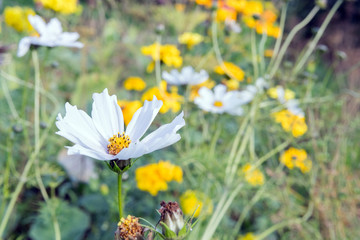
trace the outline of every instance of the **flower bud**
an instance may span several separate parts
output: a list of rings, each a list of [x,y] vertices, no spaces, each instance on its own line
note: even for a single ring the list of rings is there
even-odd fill
[[[113,160],[108,161],[110,162],[106,162],[110,170],[119,174],[122,174],[126,172],[132,165],[131,159],[123,160],[115,159]]]
[[[183,218],[183,214],[177,202],[169,202],[167,203],[163,201],[160,203],[161,207],[159,211],[161,215],[160,224],[162,225],[163,231],[164,236],[165,235],[166,239],[183,239],[180,237],[185,237],[186,233],[186,227]]]

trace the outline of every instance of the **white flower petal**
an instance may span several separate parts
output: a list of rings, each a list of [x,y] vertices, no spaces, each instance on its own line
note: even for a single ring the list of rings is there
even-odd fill
[[[124,122],[123,115],[121,109],[117,103],[117,99],[115,95],[109,96],[107,88],[100,94],[94,92],[93,97],[94,101],[92,107],[92,117],[94,124],[99,132],[103,137],[104,139],[108,139],[115,134],[124,132]]]
[[[52,18],[47,25],[46,28],[47,31],[46,34],[53,35],[58,35],[62,34],[63,30],[62,29],[61,22],[56,18]]]
[[[156,116],[163,104],[161,100],[156,100],[158,99],[154,96],[152,101],[149,101],[151,102],[145,100],[144,105],[144,106],[137,110],[133,116],[128,126],[127,125],[126,134],[130,136],[131,141],[135,142],[139,140],[144,134]]]
[[[29,50],[31,45],[31,37],[25,37],[21,39],[18,46],[17,56],[20,57],[24,56]]]
[[[30,23],[37,32],[41,35],[45,33],[46,31],[46,24],[44,20],[39,16],[38,15],[32,16],[34,15],[28,15],[28,19]]]
[[[221,100],[225,94],[226,93],[226,89],[227,89],[225,85],[221,84],[220,84],[214,87],[214,89],[215,99],[217,100]]]
[[[166,147],[180,140],[180,135],[176,133],[177,131],[185,125],[185,120],[183,119],[184,113],[182,112],[170,123],[162,126],[156,130],[151,133],[142,140],[141,143],[142,144],[146,145],[147,149],[147,153]]]

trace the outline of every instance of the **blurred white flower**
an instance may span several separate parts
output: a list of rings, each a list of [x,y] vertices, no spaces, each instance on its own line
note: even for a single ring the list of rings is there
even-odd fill
[[[62,27],[60,21],[56,18],[52,18],[47,25],[45,22],[40,16],[36,15],[35,16],[29,15],[28,18],[30,23],[38,33],[41,36],[37,37],[34,36],[30,37],[25,37],[20,40],[18,48],[17,56],[20,57],[24,56],[28,51],[31,45],[40,46],[53,47],[60,46],[82,48],[83,46],[82,42],[75,41],[79,38],[79,34],[75,32],[63,32]]]
[[[242,104],[246,104],[252,101],[256,95],[256,94],[260,92],[261,94],[264,90],[264,89],[268,87],[268,85],[264,78],[259,78],[255,81],[255,85],[249,85],[243,90],[238,92],[238,98],[240,98],[242,102]]]
[[[163,79],[167,82],[172,85],[197,85],[202,83],[206,81],[209,77],[208,73],[204,70],[200,70],[199,74],[190,66],[186,66],[179,72],[178,70],[174,69],[170,71],[170,73],[163,71],[162,76]]]
[[[305,115],[305,114],[301,108],[299,106],[299,101],[295,99],[292,99],[285,102],[286,109],[287,108],[292,114],[302,117],[306,116]]]
[[[202,87],[198,92],[200,97],[195,98],[194,102],[202,109],[209,112],[222,114],[226,112],[233,115],[243,115],[243,110],[241,106],[244,104],[244,100],[239,97],[240,92],[236,91],[231,91],[227,92],[226,86],[221,84],[214,87],[214,92],[206,87]]]
[[[159,111],[163,103],[154,96],[153,101],[144,101],[144,106],[136,111],[127,127],[126,131],[124,131],[124,121],[121,109],[117,103],[117,99],[115,95],[109,96],[107,88],[101,93],[94,93],[91,117],[81,110],[78,110],[76,106],[73,106],[68,103],[65,104],[66,113],[63,118],[59,113],[56,124],[59,131],[56,133],[66,138],[76,145],[68,147],[68,154],[82,154],[100,160],[127,160],[133,158],[137,158],[143,155],[168,146],[180,140],[180,135],[176,132],[185,125],[182,112],[170,123],[162,126],[148,135],[144,138],[140,140],[147,130]]]
[[[242,30],[241,26],[234,20],[227,18],[225,21],[225,25],[229,30],[230,31],[234,32],[235,33],[240,33]]]

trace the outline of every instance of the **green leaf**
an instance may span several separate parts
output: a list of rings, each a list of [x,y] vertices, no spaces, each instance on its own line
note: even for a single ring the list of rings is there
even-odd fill
[[[78,208],[70,205],[66,202],[58,199],[51,199],[46,206],[46,203],[42,206],[39,213],[31,227],[30,231],[30,235],[31,239],[38,240],[42,240],[55,239],[55,234],[52,215],[52,211],[55,212],[56,218],[59,224],[61,236],[61,240],[72,240],[83,239],[85,231],[87,230],[90,224],[90,220],[88,215]]]
[[[165,229],[165,234],[164,234],[167,239],[173,239],[177,237],[176,233],[173,232],[164,222],[160,222],[160,223]]]

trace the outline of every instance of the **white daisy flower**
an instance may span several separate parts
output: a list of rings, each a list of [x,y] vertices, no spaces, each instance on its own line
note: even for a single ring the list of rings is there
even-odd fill
[[[176,132],[185,125],[182,112],[170,123],[162,126],[145,137],[142,138],[159,111],[163,103],[154,96],[153,101],[144,101],[144,106],[136,111],[125,131],[124,128],[124,121],[121,109],[117,103],[117,99],[115,95],[109,96],[107,88],[101,93],[94,93],[91,117],[81,110],[78,110],[76,106],[73,106],[68,103],[65,104],[66,113],[63,118],[59,113],[56,124],[59,130],[57,134],[66,138],[76,145],[68,147],[68,154],[82,154],[100,160],[127,160],[133,158],[137,158],[143,155],[168,146],[180,140],[180,135]]]
[[[227,92],[225,85],[220,84],[214,87],[214,92],[206,87],[202,87],[198,92],[200,97],[195,98],[194,102],[202,109],[209,112],[222,114],[226,112],[233,115],[243,115],[243,110],[241,106],[244,104],[244,100],[239,97],[240,92],[236,91],[231,91]]]
[[[179,72],[178,70],[174,69],[170,71],[170,73],[163,71],[162,76],[163,79],[167,82],[172,85],[197,85],[202,83],[206,81],[209,77],[208,73],[204,70],[200,70],[199,74],[190,66],[186,66]]]
[[[39,37],[25,37],[20,40],[18,48],[17,56],[20,57],[24,56],[28,51],[31,45],[51,47],[61,46],[70,47],[82,48],[83,44],[81,42],[75,41],[79,38],[79,34],[75,32],[63,32],[62,27],[60,21],[56,18],[52,18],[47,25],[45,22],[40,16],[36,15],[35,16],[29,15],[28,18],[30,23],[39,34]]]

